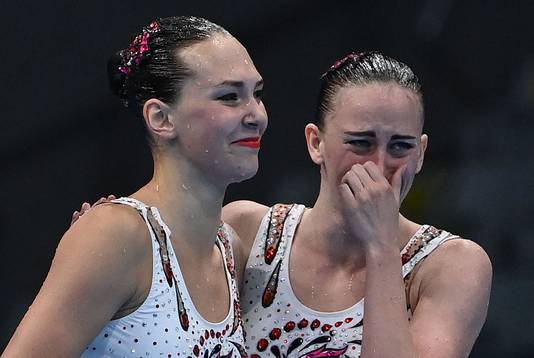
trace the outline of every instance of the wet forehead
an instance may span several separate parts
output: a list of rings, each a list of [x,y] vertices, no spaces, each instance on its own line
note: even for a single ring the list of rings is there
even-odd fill
[[[417,134],[422,132],[422,109],[420,100],[417,94],[394,83],[372,83],[364,85],[342,87],[337,92],[332,105],[331,111],[325,121],[327,126],[331,124],[344,130],[358,131],[377,130],[386,130],[390,132],[402,132],[406,134]]]
[[[210,83],[228,80],[246,80],[250,79],[258,81],[260,77],[249,55],[246,50],[234,37],[224,34],[216,34],[207,39],[182,50],[179,55],[187,66],[193,71],[196,80],[209,80]]]

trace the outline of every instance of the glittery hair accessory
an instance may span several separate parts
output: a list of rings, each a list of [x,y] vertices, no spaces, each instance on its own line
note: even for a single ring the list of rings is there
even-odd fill
[[[143,28],[142,33],[136,36],[128,48],[129,49],[122,50],[120,54],[122,58],[122,63],[118,66],[119,71],[127,76],[131,74],[147,56],[150,50],[149,42],[152,35],[160,31],[161,25],[156,19],[147,27]]]
[[[329,73],[337,70],[344,65],[347,61],[352,59],[357,60],[365,54],[364,52],[359,53],[351,52],[342,58],[336,61],[326,72],[321,75],[321,79]]]

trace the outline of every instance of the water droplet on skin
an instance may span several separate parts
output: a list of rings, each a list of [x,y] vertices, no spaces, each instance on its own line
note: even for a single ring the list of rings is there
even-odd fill
[[[184,190],[188,190],[191,188],[187,186],[186,186],[183,182],[181,186]]]
[[[208,153],[210,151],[207,149],[206,148],[205,153]]]
[[[191,129],[191,124],[188,123],[187,126],[188,129]]]

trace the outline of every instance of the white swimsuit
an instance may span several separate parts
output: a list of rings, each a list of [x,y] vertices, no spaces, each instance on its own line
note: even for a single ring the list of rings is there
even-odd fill
[[[364,298],[352,306],[339,312],[320,312],[309,308],[299,301],[291,287],[288,267],[293,237],[305,209],[304,205],[289,205],[277,204],[271,208],[262,221],[246,266],[245,275],[245,285],[242,294],[242,314],[247,335],[246,348],[252,358],[263,357],[291,358],[302,357],[310,358],[327,357],[359,357],[361,349],[364,309]],[[444,242],[459,237],[424,224],[401,251],[403,276],[406,283],[414,266]]]
[[[236,283],[233,256],[228,237],[232,231],[222,224],[219,229],[216,242],[226,263],[225,267],[230,296],[230,305],[227,317],[219,323],[213,323],[204,319],[196,309],[189,294],[170,240],[171,233],[155,207],[148,207],[139,201],[129,198],[120,198],[112,202],[134,207],[143,218],[149,231],[152,244],[152,283],[148,296],[138,309],[124,317],[109,322],[82,354],[82,357],[193,357],[224,357],[228,358],[245,357],[243,329],[240,314],[238,290]]]

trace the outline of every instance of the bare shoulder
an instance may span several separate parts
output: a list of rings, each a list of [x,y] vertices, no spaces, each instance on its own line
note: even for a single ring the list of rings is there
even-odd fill
[[[124,301],[136,288],[136,270],[139,263],[151,255],[151,245],[145,223],[135,209],[124,205],[104,204],[93,208],[81,217],[65,234],[59,243],[49,275],[63,275],[67,271],[74,275],[78,275],[77,279],[92,285],[95,290],[104,289],[108,285],[113,285],[117,294],[117,301]]]
[[[106,204],[94,208],[87,212],[65,233],[58,246],[49,272],[35,300],[19,326],[8,347],[8,351],[16,356],[31,356],[30,352],[40,351],[45,356],[79,356],[84,348],[123,305],[127,303],[135,294],[139,284],[137,271],[139,266],[139,260],[151,253],[147,231],[142,220],[133,209],[117,205]],[[55,342],[63,342],[65,336],[74,337],[60,346]]]
[[[74,236],[75,238],[73,245],[81,245],[94,243],[97,244],[102,241],[107,245],[111,245],[111,250],[115,244],[128,244],[131,249],[136,249],[138,245],[145,247],[146,241],[146,226],[142,218],[135,209],[126,205],[109,204],[102,204],[92,208],[73,224],[63,237],[62,242],[67,241],[71,241]]]
[[[93,208],[83,215],[65,234],[61,240],[55,257],[61,257],[64,251],[68,251],[68,256],[72,257],[74,253],[87,255],[99,261],[111,260],[110,265],[116,264],[122,266],[135,264],[135,261],[150,252],[150,240],[147,239],[148,233],[146,226],[142,218],[135,209],[125,205],[109,204],[103,204]]]
[[[222,219],[233,228],[241,239],[246,241],[253,240],[255,236],[260,223],[263,217],[270,208],[266,206],[252,201],[241,200],[232,202],[224,206],[222,212]]]
[[[459,238],[445,242],[423,261],[420,268],[416,274],[415,280],[420,281],[415,286],[416,304],[411,322],[411,332],[416,338],[415,343],[424,355],[435,357],[468,356],[471,349],[486,319],[491,289],[492,271],[491,261],[482,247],[476,243],[470,240]]]
[[[246,225],[247,222],[254,221],[260,221],[269,209],[270,208],[266,206],[253,201],[245,200],[238,200],[240,201],[235,201],[228,204],[223,207],[222,216],[224,221],[231,225],[234,228],[242,225]]]
[[[483,248],[475,242],[464,238],[456,238],[448,241],[444,243],[429,256],[421,269],[430,277],[435,277],[447,276],[458,283],[463,282],[470,282],[474,278],[490,280],[492,275],[492,265],[489,257]]]

